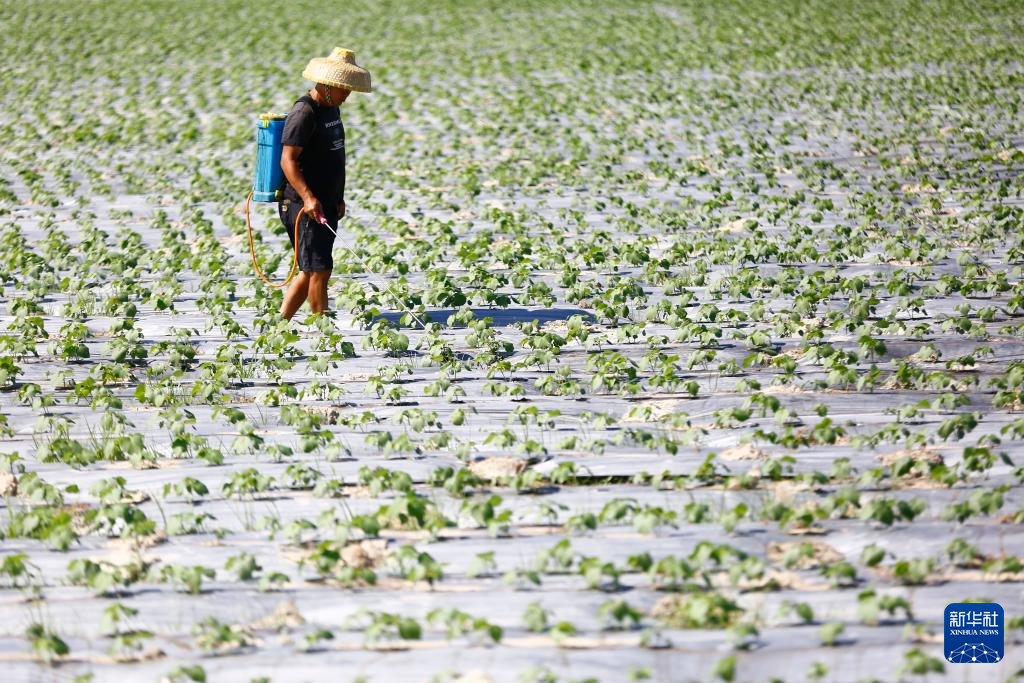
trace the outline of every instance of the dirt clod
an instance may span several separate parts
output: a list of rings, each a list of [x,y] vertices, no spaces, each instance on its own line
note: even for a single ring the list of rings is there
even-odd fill
[[[496,481],[517,475],[525,469],[527,464],[523,459],[511,456],[494,456],[470,463],[469,468],[470,472],[479,478],[489,481]]]

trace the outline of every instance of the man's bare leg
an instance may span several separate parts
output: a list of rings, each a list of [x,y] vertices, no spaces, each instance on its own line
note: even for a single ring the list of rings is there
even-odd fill
[[[328,284],[332,271],[330,270],[319,271],[311,272],[308,290],[308,298],[311,310],[315,313],[324,313],[328,308]]]
[[[311,273],[303,272],[299,272],[289,287],[285,294],[280,311],[281,316],[289,321],[306,300],[309,293],[310,277]]]

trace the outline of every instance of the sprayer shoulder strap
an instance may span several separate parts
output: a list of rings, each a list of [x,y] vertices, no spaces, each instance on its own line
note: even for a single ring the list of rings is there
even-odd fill
[[[298,144],[304,148],[315,135],[317,124],[317,103],[307,93],[295,100],[292,109],[294,117],[290,116],[286,119],[284,140],[292,140],[291,144]],[[290,138],[288,132],[292,125],[295,127]]]

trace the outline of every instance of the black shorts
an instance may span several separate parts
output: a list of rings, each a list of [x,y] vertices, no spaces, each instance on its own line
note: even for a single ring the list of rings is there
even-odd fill
[[[299,238],[298,255],[298,269],[302,272],[312,272],[333,270],[332,252],[335,235],[328,227],[313,221],[305,213],[298,225]],[[292,249],[295,250],[295,221],[303,206],[301,202],[282,198],[279,202],[279,216],[288,233]],[[336,207],[322,206],[324,213],[331,228],[336,231],[338,226],[338,217]]]

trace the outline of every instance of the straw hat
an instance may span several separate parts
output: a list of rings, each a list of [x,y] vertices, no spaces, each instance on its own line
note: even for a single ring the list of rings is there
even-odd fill
[[[359,92],[371,93],[371,82],[369,72],[355,63],[355,53],[351,50],[336,47],[328,57],[322,58],[313,58],[302,73],[303,77],[314,82]]]

